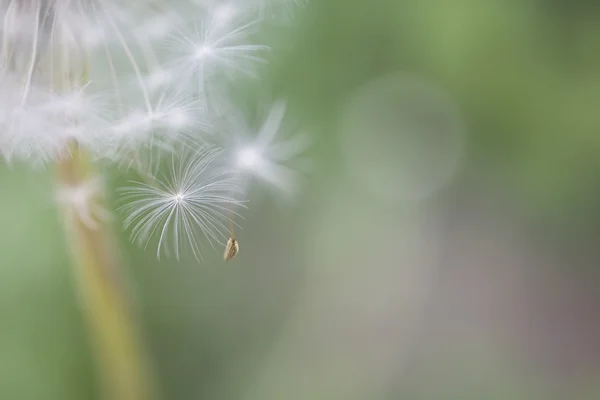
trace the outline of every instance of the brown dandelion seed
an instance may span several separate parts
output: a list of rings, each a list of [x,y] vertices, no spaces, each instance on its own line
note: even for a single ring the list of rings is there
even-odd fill
[[[239,252],[239,243],[235,238],[235,234],[231,210],[229,215],[230,229],[230,234],[231,236],[226,245],[224,255],[224,260],[227,261],[231,260],[236,257]]]
[[[239,245],[236,239],[232,237],[228,240],[225,250],[224,255],[224,260],[227,261],[231,260],[231,259],[235,258],[239,251]]]

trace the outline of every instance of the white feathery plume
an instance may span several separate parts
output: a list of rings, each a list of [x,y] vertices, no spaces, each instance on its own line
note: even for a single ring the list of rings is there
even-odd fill
[[[256,65],[266,62],[261,55],[270,47],[260,44],[252,44],[248,42],[248,38],[254,31],[260,21],[256,19],[248,20],[243,13],[239,18],[237,12],[226,18],[222,14],[214,10],[196,23],[190,31],[181,31],[172,37],[173,45],[173,55],[172,68],[178,76],[184,77],[184,81],[196,80],[196,86],[192,86],[193,90],[208,96],[213,89],[218,91],[223,79],[227,79],[238,73],[256,78]]]
[[[301,155],[311,146],[312,141],[306,132],[299,132],[292,135],[287,135],[282,128],[287,106],[286,100],[279,100],[272,104],[267,115],[259,129],[252,129],[240,118],[236,119],[228,117],[229,126],[223,128],[227,134],[229,152],[229,161],[233,169],[248,183],[254,177],[281,193],[292,198],[297,192],[302,174],[294,165],[304,164]]]
[[[216,242],[223,244],[227,237],[223,232],[227,230],[227,220],[229,212],[235,214],[234,209],[244,205],[238,197],[241,193],[239,181],[233,173],[218,167],[215,161],[223,152],[217,149],[210,149],[198,152],[189,152],[183,158],[173,155],[169,173],[156,180],[153,184],[134,182],[132,186],[123,189],[123,199],[126,203],[120,209],[126,213],[125,227],[132,230],[132,240],[146,245],[155,238],[157,242],[157,258],[163,253],[173,253],[178,260],[183,247],[189,247],[197,260],[202,260],[200,236],[206,237],[213,248]]]

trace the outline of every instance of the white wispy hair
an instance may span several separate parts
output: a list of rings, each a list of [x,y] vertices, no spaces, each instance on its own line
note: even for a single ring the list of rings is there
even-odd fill
[[[127,216],[124,222],[125,228],[131,229],[133,240],[147,246],[154,238],[157,243],[157,258],[163,253],[173,254],[178,260],[183,247],[190,248],[197,261],[202,259],[200,236],[205,237],[214,249],[215,243],[224,244],[228,237],[222,232],[227,230],[226,221],[231,213],[237,215],[235,208],[244,207],[238,177],[231,171],[220,168],[216,161],[222,154],[223,150],[206,148],[198,151],[188,150],[183,156],[172,154],[169,173],[149,183],[143,182],[136,182],[122,190],[124,205],[120,208]]]
[[[307,132],[295,132],[291,134],[282,128],[287,107],[287,101],[279,99],[271,105],[266,116],[258,129],[252,129],[241,116],[237,118],[227,117],[227,123],[223,128],[226,133],[225,138],[228,142],[227,147],[229,151],[229,162],[231,166],[244,180],[248,184],[254,178],[266,184],[278,193],[291,198],[298,192],[302,175],[301,169],[306,168],[307,162],[301,156],[311,147],[312,141]],[[229,115],[233,114],[235,110],[229,109]]]

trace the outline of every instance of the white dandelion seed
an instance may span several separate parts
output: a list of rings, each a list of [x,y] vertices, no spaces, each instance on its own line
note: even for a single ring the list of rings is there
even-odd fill
[[[227,118],[235,124],[224,129],[232,133],[228,147],[231,149],[230,156],[230,161],[234,170],[247,181],[251,178],[255,178],[273,188],[285,196],[292,197],[297,193],[302,175],[302,169],[307,165],[301,156],[310,148],[312,141],[306,132],[299,132],[294,135],[287,135],[282,128],[286,109],[286,102],[280,99],[271,106],[267,116],[258,130],[253,130],[240,119]]]
[[[228,80],[238,73],[250,77],[257,77],[256,66],[266,62],[262,55],[270,47],[260,44],[251,44],[248,40],[260,21],[235,18],[236,13],[225,19],[222,13],[208,15],[194,26],[191,33],[181,32],[173,38],[173,68],[178,76],[184,77],[184,81],[196,81],[196,85],[191,89],[210,97],[212,91],[220,92],[223,79]]]
[[[191,152],[180,158],[173,155],[169,174],[157,180],[152,184],[138,182],[123,190],[125,204],[120,208],[126,215],[125,228],[131,229],[132,239],[147,246],[154,238],[157,242],[157,258],[162,252],[174,255],[178,260],[184,247],[190,249],[197,260],[202,260],[200,239],[204,236],[215,250],[215,243],[225,244],[226,238],[228,213],[236,214],[234,209],[245,206],[238,197],[241,192],[238,180],[235,175],[216,166],[215,160],[222,154],[222,150],[212,149],[201,153]]]

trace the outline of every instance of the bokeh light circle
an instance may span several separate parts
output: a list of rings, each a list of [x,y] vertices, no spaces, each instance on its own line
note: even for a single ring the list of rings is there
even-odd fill
[[[359,188],[375,200],[390,204],[406,201],[419,201],[429,197],[450,183],[461,161],[465,142],[465,129],[456,106],[447,95],[426,80],[408,74],[396,73],[370,81],[350,95],[342,109],[338,126],[340,142],[346,169]]]

